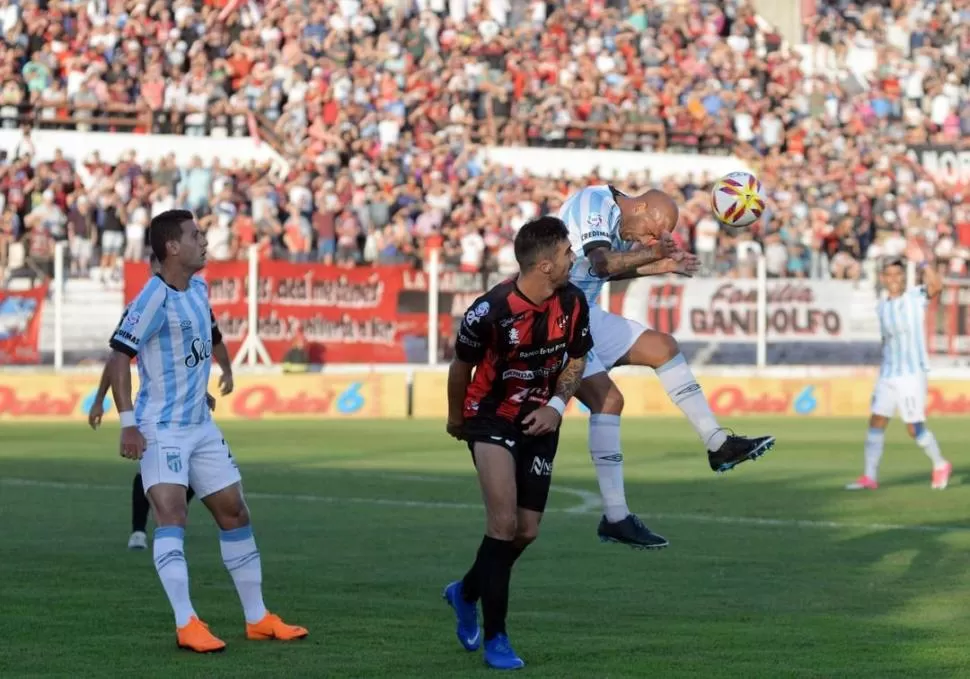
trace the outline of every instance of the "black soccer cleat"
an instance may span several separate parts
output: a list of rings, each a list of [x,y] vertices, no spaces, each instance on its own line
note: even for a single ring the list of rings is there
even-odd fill
[[[627,545],[635,549],[662,549],[669,545],[667,539],[654,533],[642,523],[640,519],[634,514],[630,514],[622,520],[617,522],[608,522],[604,515],[601,520],[597,532],[601,542],[613,542]]]
[[[752,438],[730,435],[718,451],[708,451],[709,461],[711,469],[717,473],[722,473],[730,470],[745,461],[758,459],[770,450],[775,445],[775,437],[767,436]]]

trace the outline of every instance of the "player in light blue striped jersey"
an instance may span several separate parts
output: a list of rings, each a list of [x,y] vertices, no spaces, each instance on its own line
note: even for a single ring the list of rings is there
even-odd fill
[[[576,260],[569,280],[583,290],[590,305],[590,326],[595,348],[589,353],[581,387],[575,396],[590,409],[589,447],[601,490],[604,512],[597,531],[600,539],[645,549],[665,548],[669,541],[649,530],[626,506],[619,428],[624,398],[607,372],[617,365],[636,365],[654,368],[669,397],[687,417],[707,449],[710,468],[722,473],[747,460],[757,459],[773,446],[775,439],[771,436],[752,438],[730,435],[720,427],[675,338],[598,307],[600,293],[605,281],[664,274],[692,275],[699,267],[697,257],[677,249],[670,234],[677,224],[680,211],[672,198],[660,190],[650,190],[639,196],[629,196],[606,184],[581,189],[566,200],[558,213],[568,228]]]
[[[242,495],[240,474],[224,437],[212,421],[207,400],[207,389],[213,356],[223,369],[220,384],[223,395],[232,391],[232,366],[209,304],[206,283],[194,275],[205,266],[206,240],[190,211],[172,210],[153,217],[148,237],[160,269],[128,307],[109,343],[113,351],[107,367],[121,426],[121,455],[140,461],[143,484],[156,518],[153,546],[155,567],[175,614],[177,643],[180,647],[204,653],[224,650],[225,643],[213,635],[198,617],[189,598],[188,573],[183,544],[187,511],[186,488],[191,486],[213,516],[220,529],[220,545],[224,562],[232,577],[244,610],[248,639],[293,639],[307,636],[305,628],[289,625],[265,609],[261,587],[261,561],[252,533],[249,512]],[[138,356],[139,395],[132,406],[130,360]]]
[[[846,488],[852,490],[873,490],[878,488],[878,468],[883,451],[885,430],[891,417],[898,411],[910,434],[932,462],[931,489],[946,489],[953,467],[943,456],[935,436],[924,424],[928,389],[929,358],[926,345],[926,310],[929,299],[940,295],[943,280],[931,266],[923,269],[924,284],[906,290],[906,262],[893,258],[884,265],[881,278],[886,295],[878,302],[877,309],[883,345],[880,372],[873,394],[869,427],[864,447],[864,474]]]

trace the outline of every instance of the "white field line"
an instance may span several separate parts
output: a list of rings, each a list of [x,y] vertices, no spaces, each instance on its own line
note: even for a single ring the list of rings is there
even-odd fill
[[[804,529],[861,529],[875,531],[902,531],[928,533],[970,533],[970,526],[942,526],[847,522],[803,519],[732,516],[717,516],[683,513],[639,513],[642,519],[680,521],[697,523]],[[481,503],[462,503],[376,498],[338,497],[302,494],[247,492],[246,496],[253,499],[291,501],[330,504],[351,504],[428,509],[481,510]],[[129,491],[131,486],[72,483],[7,477],[0,479],[0,486],[23,487],[69,490],[80,490]],[[599,514],[601,505],[599,496],[588,490],[559,487],[553,487],[554,491],[572,495],[580,499],[582,503],[568,508],[550,508],[547,512],[580,515]],[[410,477],[414,481],[435,478],[431,477]]]

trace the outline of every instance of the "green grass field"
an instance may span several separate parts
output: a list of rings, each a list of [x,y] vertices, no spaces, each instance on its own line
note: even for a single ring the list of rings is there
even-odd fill
[[[970,504],[960,474],[968,428],[961,420],[938,421],[934,431],[959,472],[947,492],[929,490],[929,462],[895,424],[887,446],[879,492],[850,494],[840,488],[859,473],[865,422],[812,419],[732,422],[746,433],[775,432],[780,442],[767,457],[719,477],[711,473],[692,431],[680,420],[629,421],[624,430],[628,495],[633,509],[671,541],[671,548],[653,554],[597,542],[596,484],[581,422],[568,422],[554,473],[554,490],[541,537],[514,572],[509,630],[530,677],[590,679],[613,677],[970,677]],[[473,558],[483,527],[479,496],[467,452],[444,434],[440,422],[227,423],[223,428],[243,472],[263,562],[266,605],[312,631],[310,640],[290,645],[245,642],[241,607],[220,558],[216,528],[200,504],[192,502],[186,546],[195,607],[229,647],[224,655],[198,656],[175,650],[173,619],[147,552],[128,552],[130,482],[135,467],[116,455],[117,429],[93,433],[83,427],[0,425],[0,677],[472,677],[488,675],[479,655],[462,652],[454,638],[452,614],[439,596],[443,585],[462,574]]]

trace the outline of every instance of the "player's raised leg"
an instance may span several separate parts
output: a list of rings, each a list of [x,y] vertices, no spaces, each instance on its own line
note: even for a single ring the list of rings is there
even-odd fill
[[[774,436],[749,437],[730,435],[720,426],[709,405],[705,396],[675,338],[668,334],[652,330],[644,330],[637,338],[629,351],[614,364],[653,367],[669,398],[685,415],[708,450],[709,465],[714,472],[726,472],[744,461],[757,459],[766,453],[775,443]],[[594,342],[599,340],[594,333]]]
[[[625,495],[620,430],[622,409],[624,405],[623,396],[600,363],[594,348],[587,358],[586,373],[576,396],[590,410],[589,431],[589,448],[599,484],[604,510],[597,532],[602,541],[616,542],[636,548],[655,549],[666,547],[669,543],[664,537],[654,533],[629,511]]]
[[[247,638],[254,640],[292,640],[306,637],[308,633],[305,628],[284,623],[279,616],[267,611],[263,599],[261,557],[255,541],[248,508],[243,497],[240,475],[227,444],[216,426],[210,422],[206,427],[193,454],[190,479],[200,498],[212,514],[220,530],[220,548],[224,563],[232,578],[244,611]]]

